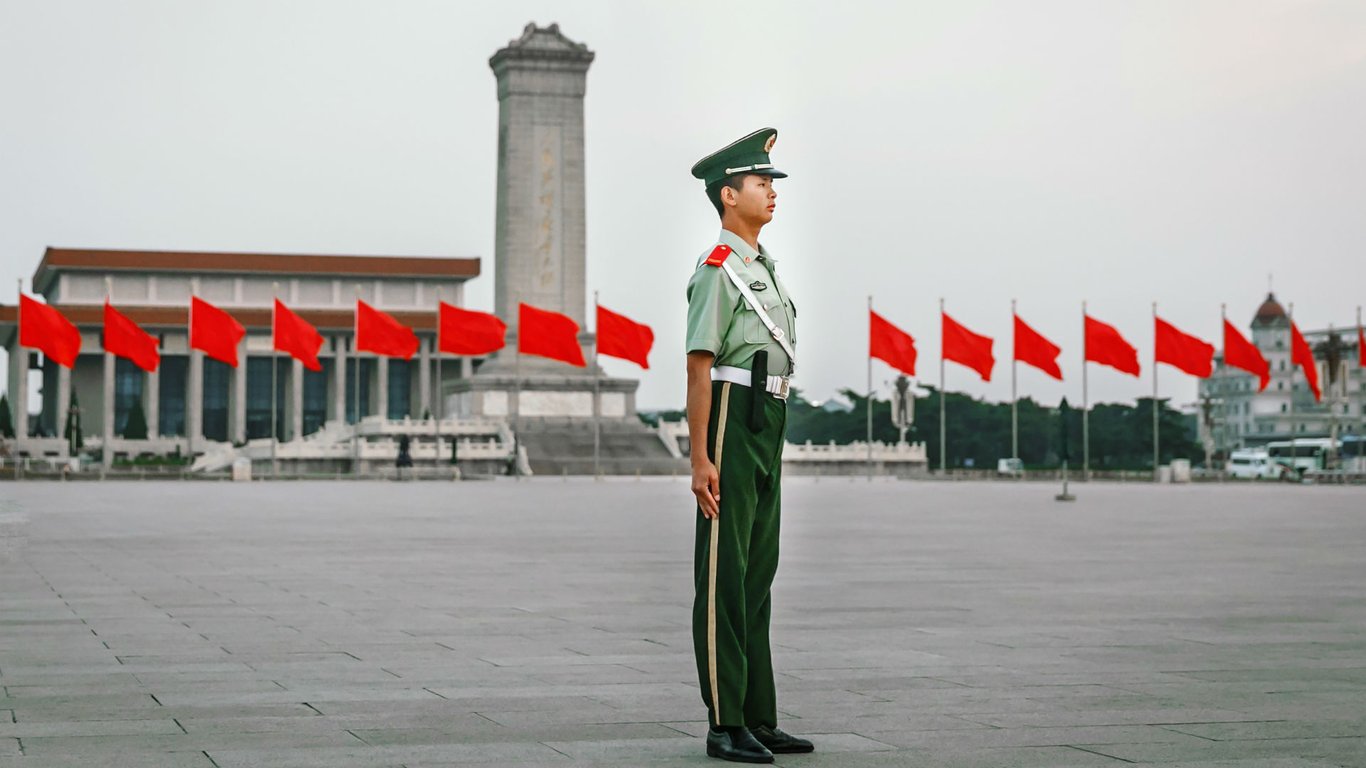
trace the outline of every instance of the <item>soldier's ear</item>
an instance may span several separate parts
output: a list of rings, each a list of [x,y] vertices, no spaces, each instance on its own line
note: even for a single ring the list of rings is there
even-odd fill
[[[727,185],[722,185],[719,191],[720,198],[723,204],[729,206],[735,206],[738,202],[737,190]]]

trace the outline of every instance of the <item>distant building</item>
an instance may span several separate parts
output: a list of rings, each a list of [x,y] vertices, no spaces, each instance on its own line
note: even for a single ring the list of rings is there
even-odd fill
[[[135,402],[142,408],[149,432],[146,444],[125,446],[129,453],[202,452],[208,443],[239,443],[270,436],[272,359],[276,360],[276,424],[282,441],[311,435],[330,423],[352,423],[367,415],[419,419],[428,411],[440,413],[436,401],[459,379],[471,376],[473,360],[447,358],[438,379],[435,361],[436,301],[463,306],[465,282],[481,273],[478,258],[422,258],[58,249],[47,249],[34,275],[31,288],[79,327],[83,346],[73,371],[18,345],[16,305],[0,306],[0,341],[9,352],[9,393],[20,453],[35,456],[65,454],[64,432],[70,393],[77,393],[85,437],[98,439],[111,418],[113,437],[122,436]],[[228,311],[247,328],[236,369],[188,350],[187,319],[192,283],[200,297]],[[421,350],[409,361],[353,353],[354,306],[358,297],[390,314],[417,332]],[[160,340],[161,363],[149,374],[123,358],[106,357],[100,342],[107,285],[114,306]],[[277,290],[280,300],[318,328],[325,340],[319,354],[322,371],[309,371],[283,353],[271,354],[271,313]],[[27,414],[30,365],[41,369],[40,412]]]
[[[1217,452],[1297,438],[1355,435],[1366,431],[1363,421],[1363,403],[1366,399],[1366,371],[1358,365],[1356,326],[1335,330],[1301,330],[1315,355],[1323,400],[1316,402],[1299,367],[1291,362],[1290,318],[1273,294],[1269,294],[1251,321],[1251,340],[1270,364],[1271,379],[1265,391],[1258,392],[1257,377],[1224,364],[1223,353],[1216,355],[1213,375],[1198,384],[1201,403],[1208,401],[1208,415],[1202,417],[1201,434]],[[1336,343],[1339,359],[1336,382],[1331,384],[1327,350]]]

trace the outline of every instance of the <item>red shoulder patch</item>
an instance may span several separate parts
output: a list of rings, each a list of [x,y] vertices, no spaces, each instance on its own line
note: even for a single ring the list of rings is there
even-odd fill
[[[716,267],[721,266],[732,251],[732,249],[727,245],[719,243],[707,258],[704,263],[709,266]]]

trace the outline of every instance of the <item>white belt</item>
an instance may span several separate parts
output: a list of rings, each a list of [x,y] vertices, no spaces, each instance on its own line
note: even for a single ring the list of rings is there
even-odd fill
[[[752,372],[747,369],[734,366],[716,366],[711,369],[711,380],[716,381],[724,381],[747,387],[751,386],[752,380]],[[766,377],[765,390],[779,399],[785,401],[789,394],[789,376],[769,375]]]

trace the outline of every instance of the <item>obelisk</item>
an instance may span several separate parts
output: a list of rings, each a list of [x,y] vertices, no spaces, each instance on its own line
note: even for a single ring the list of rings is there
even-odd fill
[[[600,413],[607,417],[634,418],[636,380],[600,378],[595,390],[594,377],[602,374],[591,362],[592,335],[587,332],[585,199],[584,106],[587,72],[595,55],[586,45],[567,38],[555,23],[543,28],[533,23],[488,60],[497,82],[499,114],[494,271],[494,312],[508,325],[507,346],[484,362],[472,378],[454,384],[458,412],[471,415],[593,417],[595,391],[601,393]],[[518,305],[524,303],[570,316],[583,330],[579,338],[590,367],[581,368],[535,356],[517,355]]]
[[[587,71],[595,56],[585,45],[568,40],[554,23],[544,29],[528,23],[522,36],[494,54],[489,62],[498,82],[499,116],[495,251],[495,312],[508,324],[510,335],[516,336],[518,302],[566,314],[584,328],[586,291],[585,262],[584,101]]]

